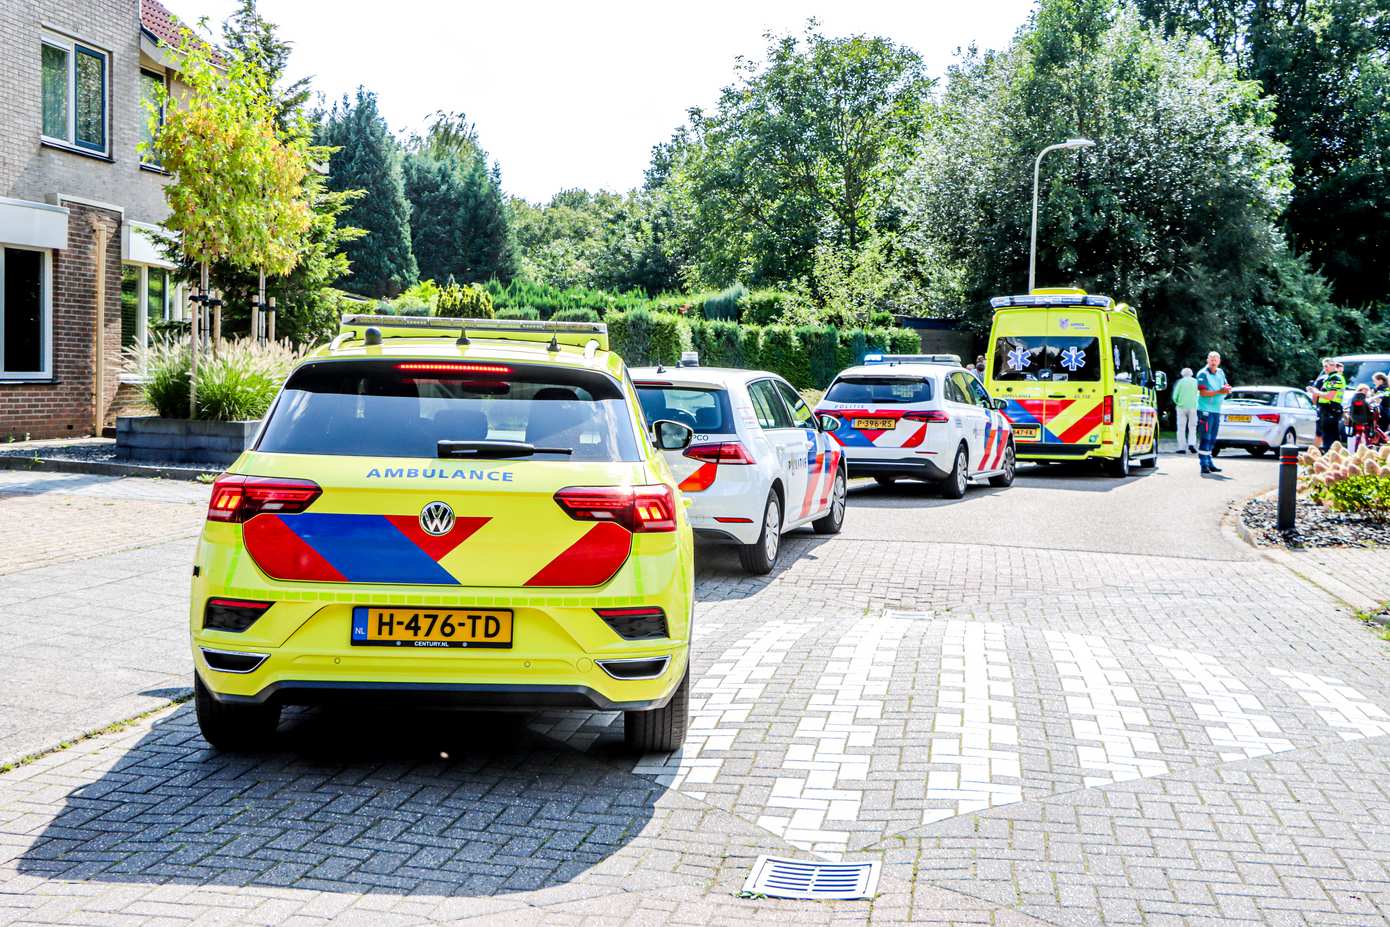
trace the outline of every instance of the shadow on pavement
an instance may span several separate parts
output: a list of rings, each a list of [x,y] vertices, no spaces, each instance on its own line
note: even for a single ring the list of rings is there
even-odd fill
[[[436,712],[380,714],[316,711],[286,713],[271,754],[217,754],[200,738],[190,705],[160,721],[101,777],[67,795],[64,807],[17,862],[20,873],[56,879],[242,886],[290,886],[328,891],[485,897],[570,883],[641,834],[665,788],[557,744],[526,729],[527,715]]]
[[[834,540],[834,536],[817,535],[810,528],[800,528],[783,535],[781,547],[777,561],[771,573],[763,576],[753,576],[745,572],[740,562],[736,547],[730,544],[698,540],[695,553],[696,576],[695,600],[697,604],[741,600],[756,594],[777,582],[780,577],[800,560],[815,561],[818,556],[816,552],[821,545]]]

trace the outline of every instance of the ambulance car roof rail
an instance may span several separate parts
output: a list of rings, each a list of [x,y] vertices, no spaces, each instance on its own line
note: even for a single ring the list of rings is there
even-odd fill
[[[990,301],[991,307],[995,309],[1010,307],[1048,307],[1087,306],[1108,309],[1114,308],[1113,300],[1108,296],[1079,294],[1040,294],[992,297]]]
[[[597,341],[599,350],[608,350],[609,340],[605,323],[587,322],[458,318],[450,317],[392,316],[365,314],[346,314],[341,318],[340,331],[352,341],[363,340],[367,326],[378,328],[384,338],[459,336],[464,331],[470,340],[485,339],[527,341],[562,344],[582,348],[590,341]]]
[[[914,363],[945,364],[961,366],[961,356],[954,354],[891,354],[871,353],[864,356],[863,365]]]

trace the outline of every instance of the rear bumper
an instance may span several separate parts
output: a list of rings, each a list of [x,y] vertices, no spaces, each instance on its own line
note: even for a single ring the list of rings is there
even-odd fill
[[[1119,457],[1120,450],[1118,446],[1105,446],[1094,444],[1072,444],[1056,442],[1015,442],[1015,455],[1018,460],[1080,460],[1094,457],[1099,458]]]
[[[270,684],[253,694],[245,695],[220,692],[204,678],[204,685],[215,700],[226,704],[329,705],[358,705],[531,710],[542,708],[559,707],[630,711],[656,709],[664,706],[674,694],[674,687],[656,698],[616,700],[589,686],[574,684],[503,685],[466,683],[388,683],[362,681],[282,680]]]
[[[847,457],[848,473],[850,477],[881,476],[899,476],[936,481],[946,479],[950,474],[931,461],[913,457],[891,459],[859,458],[851,458]]]

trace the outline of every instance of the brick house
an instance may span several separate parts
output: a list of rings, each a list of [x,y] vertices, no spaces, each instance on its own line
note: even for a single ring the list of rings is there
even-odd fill
[[[112,420],[115,404],[130,392],[131,374],[122,370],[122,347],[146,345],[152,332],[168,321],[186,318],[185,299],[168,275],[169,266],[146,234],[168,215],[162,190],[168,176],[137,147],[148,134],[143,96],[172,76],[167,48],[178,40],[170,13],[155,0],[11,0],[0,5],[0,438],[90,435]]]

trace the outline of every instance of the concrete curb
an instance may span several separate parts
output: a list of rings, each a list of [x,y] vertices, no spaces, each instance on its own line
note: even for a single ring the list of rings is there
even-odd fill
[[[186,481],[196,481],[205,474],[216,476],[222,469],[211,465],[205,470],[90,461],[72,460],[60,458],[28,457],[0,455],[0,470],[53,472],[130,477],[157,478]]]

